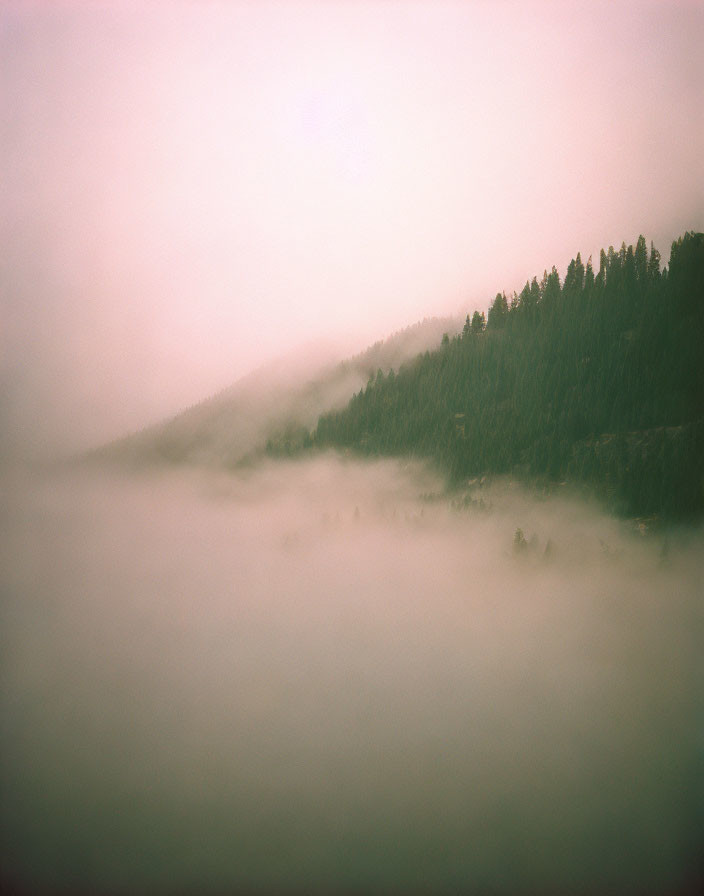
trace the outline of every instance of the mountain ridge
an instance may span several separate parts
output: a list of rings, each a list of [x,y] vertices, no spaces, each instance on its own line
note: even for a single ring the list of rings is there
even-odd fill
[[[94,451],[92,457],[129,462],[202,464],[231,470],[263,457],[293,456],[312,449],[345,449],[362,456],[417,456],[433,463],[454,487],[478,475],[508,475],[526,483],[552,484],[567,481],[602,498],[618,514],[698,520],[704,513],[704,234],[688,232],[672,243],[669,265],[660,270],[660,253],[641,236],[635,245],[601,251],[598,272],[577,253],[562,282],[555,267],[510,297],[498,292],[487,314],[476,310],[464,319],[430,318],[397,332],[342,362],[327,364],[297,380],[285,361],[273,377],[256,370],[226,390],[166,421]]]

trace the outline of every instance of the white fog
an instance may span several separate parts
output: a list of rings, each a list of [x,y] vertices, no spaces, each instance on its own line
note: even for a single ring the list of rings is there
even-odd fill
[[[262,0],[2,1],[0,13],[0,615],[2,746],[0,757],[0,891],[19,896],[130,896],[145,894],[473,893],[500,896],[693,896],[704,875],[697,853],[704,840],[704,529],[638,529],[557,486],[549,497],[487,480],[450,495],[431,470],[401,460],[369,463],[314,452],[329,443],[307,433],[371,381],[453,338],[498,299],[515,310],[523,285],[599,265],[601,251],[646,240],[657,279],[680,235],[704,230],[701,99],[704,94],[704,5],[698,0],[506,0]],[[578,319],[564,343],[579,361],[573,386],[558,367],[564,344],[539,341],[514,381],[546,384],[529,402],[495,379],[506,430],[485,426],[503,445],[521,445],[522,420],[542,420],[539,403],[564,401],[570,431],[597,453],[614,432],[630,434],[638,406],[654,410],[638,427],[668,427],[676,435],[634,442],[634,452],[662,445],[655,470],[685,470],[683,490],[703,482],[689,426],[704,434],[696,393],[697,328],[680,315],[697,301],[694,291],[662,305],[653,278],[627,307],[655,309],[652,344],[608,297],[591,316],[599,342],[615,318],[613,365],[590,380],[597,356],[580,344]],[[481,379],[433,377],[426,400],[463,398],[429,433],[459,432]],[[640,386],[630,416],[609,415],[604,398],[625,398],[611,372],[623,370],[623,382]],[[579,445],[538,427],[537,453]],[[672,390],[652,395],[649,359],[658,358]],[[576,397],[590,395],[600,408],[593,424],[579,418]],[[519,339],[498,365],[509,373],[525,354]],[[667,497],[668,479],[647,473],[641,481]],[[465,472],[488,469],[467,447]],[[312,444],[304,460],[271,460]],[[493,469],[526,471],[523,455]],[[605,494],[614,482],[601,476],[594,493]],[[644,366],[622,367],[621,353]]]
[[[4,477],[1,557],[4,748],[2,771],[5,875],[41,892],[183,892],[282,891],[562,893],[682,892],[696,870],[697,832],[701,823],[702,532],[644,534],[569,498],[536,499],[505,483],[477,483],[459,509],[430,472],[416,466],[325,457],[293,463],[262,464],[240,475],[177,471],[122,474],[98,469]],[[513,547],[519,527],[528,546]]]

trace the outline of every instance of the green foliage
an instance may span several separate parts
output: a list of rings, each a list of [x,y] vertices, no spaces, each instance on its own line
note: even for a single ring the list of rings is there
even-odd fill
[[[505,327],[508,317],[509,312],[507,299],[505,293],[497,293],[496,297],[489,310],[487,326],[492,329],[501,329]]]
[[[471,322],[471,334],[476,335],[482,333],[486,326],[486,321],[484,313],[475,310]]]
[[[636,246],[602,251],[596,277],[589,260],[585,269],[579,255],[570,263],[563,285],[556,269],[526,285],[509,307],[505,295],[498,293],[490,309],[488,325],[478,311],[468,318],[461,336],[443,342],[443,347],[402,366],[394,378],[379,375],[341,411],[322,415],[312,439],[317,445],[353,448],[365,454],[413,455],[431,458],[456,481],[489,473],[581,482],[593,486],[621,512],[632,515],[659,514],[672,518],[696,517],[704,511],[704,234],[688,233],[674,243],[667,276],[660,275],[660,254],[640,237]]]

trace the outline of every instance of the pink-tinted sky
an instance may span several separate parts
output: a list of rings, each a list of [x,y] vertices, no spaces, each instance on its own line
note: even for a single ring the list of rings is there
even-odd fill
[[[643,233],[668,257],[670,241],[686,229],[704,229],[703,186],[704,4],[693,2],[348,2],[4,3],[0,12],[2,182],[2,310],[0,342],[5,431],[17,445],[84,445],[132,430],[216,391],[262,362],[311,340],[337,339],[353,350],[426,316],[485,308],[497,290],[519,290],[526,278],[555,263],[562,272],[578,249],[585,256]]]

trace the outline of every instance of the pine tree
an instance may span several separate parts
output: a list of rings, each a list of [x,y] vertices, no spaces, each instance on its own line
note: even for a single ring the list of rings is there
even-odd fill
[[[647,268],[648,279],[652,281],[658,280],[660,276],[660,264],[661,256],[651,241],[651,250]]]
[[[643,235],[639,235],[635,250],[635,265],[637,277],[640,283],[645,283],[648,275],[648,253],[645,239]]]
[[[497,293],[494,301],[489,309],[487,327],[491,329],[501,329],[505,327],[509,312],[507,299],[505,293]]]

